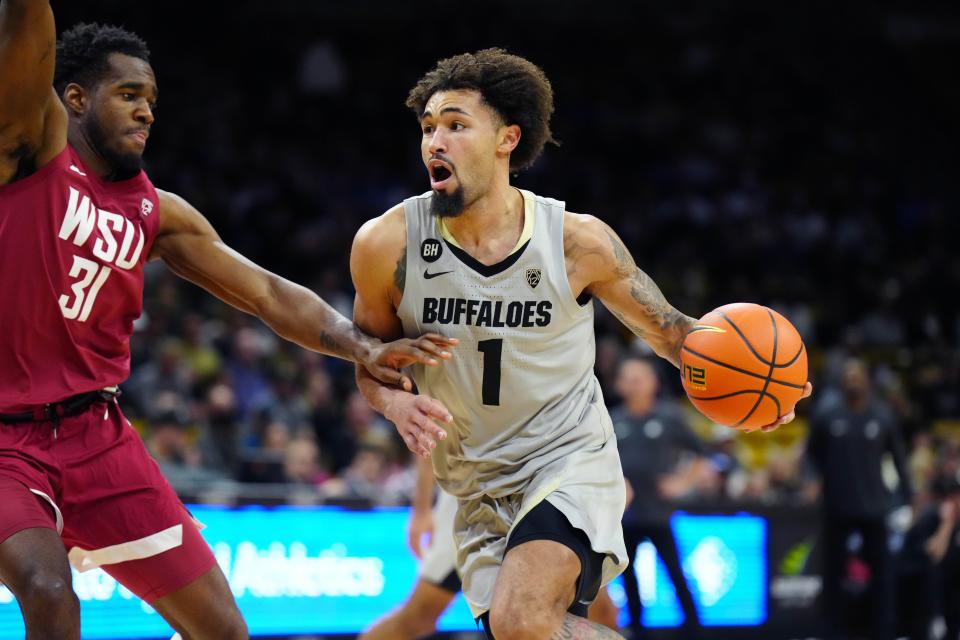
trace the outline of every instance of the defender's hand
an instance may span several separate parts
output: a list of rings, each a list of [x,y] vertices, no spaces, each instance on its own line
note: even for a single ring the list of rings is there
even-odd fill
[[[436,423],[448,423],[452,422],[452,416],[443,404],[429,396],[398,393],[386,408],[384,415],[394,424],[410,451],[424,457],[429,457],[436,446],[436,441],[446,438],[446,431]]]
[[[384,382],[397,385],[408,391],[412,390],[413,384],[409,377],[403,374],[400,370],[413,364],[423,364],[429,366],[436,366],[453,356],[448,350],[460,342],[454,338],[448,338],[436,333],[429,333],[415,339],[402,339],[387,343],[377,345],[371,349],[366,361],[362,363],[373,376]]]
[[[412,551],[418,559],[422,559],[425,548],[424,546],[424,536],[428,537],[427,545],[432,544],[434,528],[434,519],[431,511],[420,513],[415,510],[412,514],[408,529],[408,542]]]
[[[766,432],[773,431],[781,425],[786,424],[793,421],[795,417],[795,410],[791,410],[789,413],[781,417],[775,422],[760,428],[761,431]],[[805,385],[801,398],[802,399],[809,397],[812,393],[812,384],[808,381]],[[743,432],[749,433],[758,429],[742,429]]]

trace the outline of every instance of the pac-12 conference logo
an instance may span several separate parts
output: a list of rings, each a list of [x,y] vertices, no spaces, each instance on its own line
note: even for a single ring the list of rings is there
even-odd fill
[[[542,273],[540,268],[531,268],[526,270],[526,280],[528,284],[531,288],[536,288],[540,282]]]

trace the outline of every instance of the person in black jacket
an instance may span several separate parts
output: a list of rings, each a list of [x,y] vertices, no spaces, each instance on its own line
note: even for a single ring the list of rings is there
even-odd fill
[[[911,492],[898,425],[890,409],[872,393],[868,368],[862,360],[853,357],[845,363],[841,387],[843,400],[816,415],[812,421],[807,448],[808,458],[822,478],[824,573],[824,602],[828,631],[836,638],[850,637],[846,629],[848,608],[843,597],[842,586],[848,559],[848,543],[853,532],[861,534],[863,559],[870,568],[869,614],[871,637],[875,640],[888,640],[892,638],[894,622],[893,567],[888,544],[887,514],[893,506],[892,497],[882,477],[882,461],[885,454],[891,453],[900,479],[899,486],[904,502],[909,504]]]
[[[938,499],[919,515],[907,533],[898,562],[901,625],[911,640],[928,640],[932,622],[938,610],[942,611],[946,624],[946,640],[957,640],[960,635],[960,480],[956,477],[941,477],[934,480],[933,492]]]
[[[611,412],[625,478],[633,490],[623,520],[624,537],[631,565],[623,575],[634,639],[642,637],[641,614],[642,608],[633,560],[638,546],[645,539],[649,539],[660,555],[674,584],[685,617],[684,628],[688,638],[695,638],[700,628],[699,616],[682,568],[678,549],[670,525],[671,501],[691,491],[707,465],[703,444],[690,429],[677,407],[657,399],[658,379],[652,363],[642,358],[632,357],[621,362],[616,386],[623,403]],[[678,472],[678,462],[684,451],[693,455],[693,461]]]

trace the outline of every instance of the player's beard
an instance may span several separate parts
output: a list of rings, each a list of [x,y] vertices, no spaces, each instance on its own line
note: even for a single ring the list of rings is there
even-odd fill
[[[122,153],[114,150],[110,147],[107,134],[94,113],[87,119],[85,128],[89,142],[96,152],[112,170],[111,180],[123,180],[131,178],[138,174],[142,168],[142,155],[135,153]]]
[[[451,218],[456,217],[462,214],[465,208],[465,197],[462,185],[458,186],[453,192],[448,194],[444,191],[434,191],[431,199],[430,210],[433,215],[442,218]]]

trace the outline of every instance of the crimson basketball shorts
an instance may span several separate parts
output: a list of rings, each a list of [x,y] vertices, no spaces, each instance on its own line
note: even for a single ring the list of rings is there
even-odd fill
[[[100,567],[148,604],[193,582],[212,568],[216,559],[199,532],[199,525],[189,514],[148,453],[140,437],[124,417],[114,399],[94,402],[84,413],[63,418],[55,430],[52,421],[0,425],[0,542],[26,528],[43,527],[58,530],[72,566],[81,572]]]

